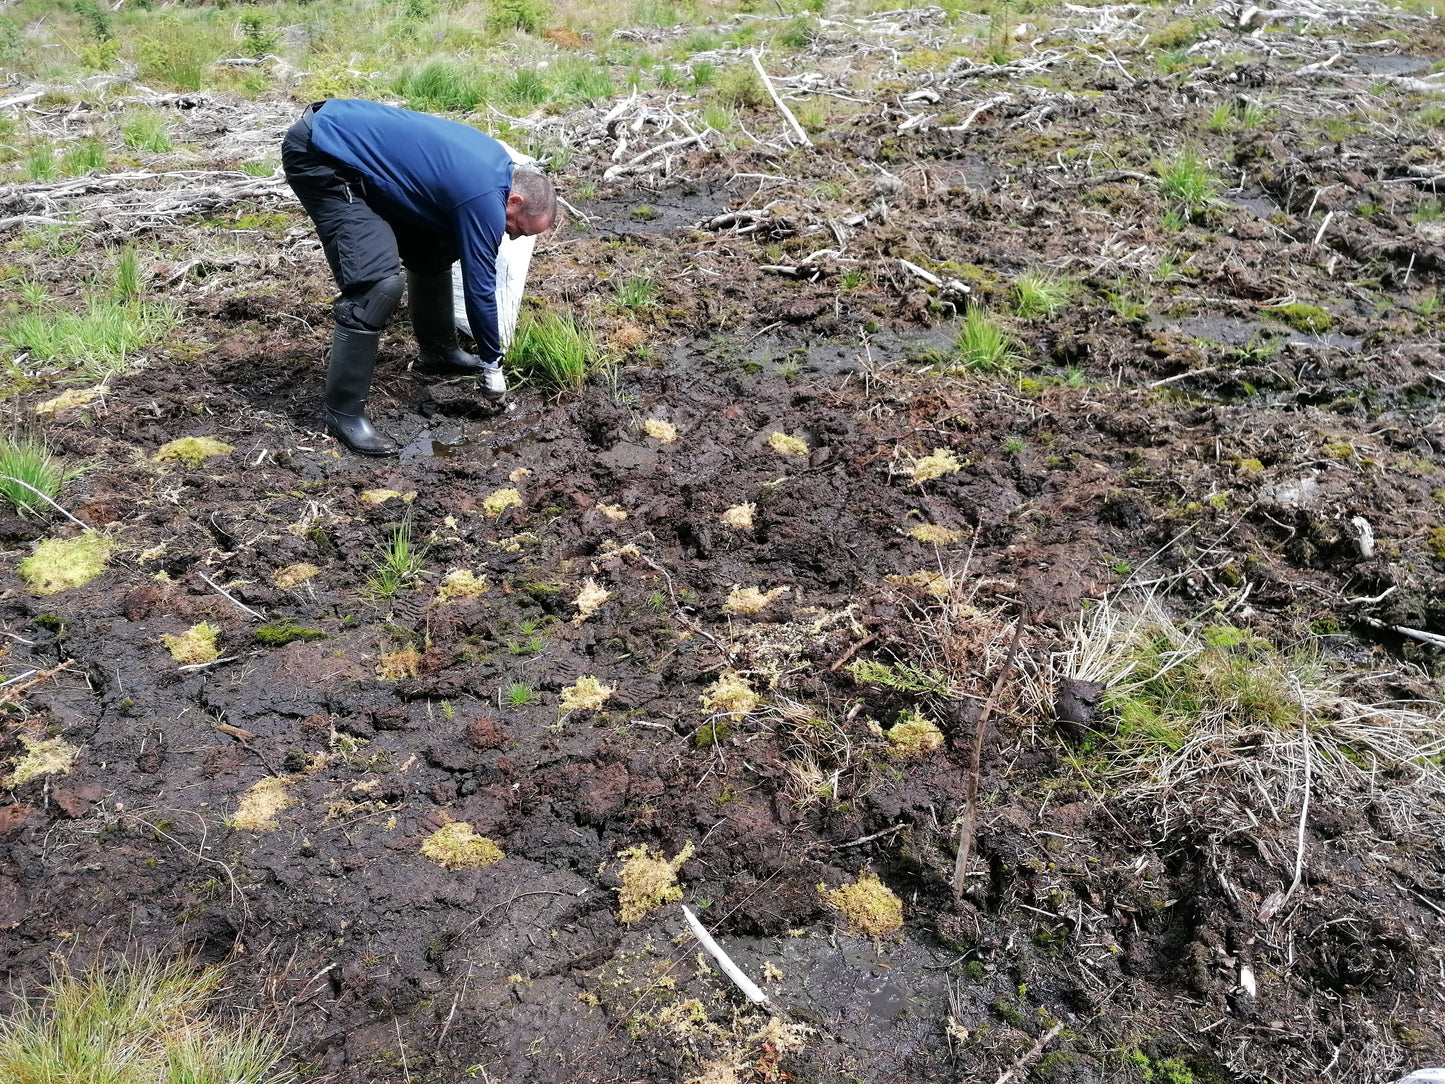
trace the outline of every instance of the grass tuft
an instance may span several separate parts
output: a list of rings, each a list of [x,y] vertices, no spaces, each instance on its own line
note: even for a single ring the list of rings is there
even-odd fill
[[[590,333],[578,325],[570,314],[547,311],[523,320],[519,325],[507,358],[509,368],[520,378],[548,390],[575,391],[581,388],[598,357],[597,347]]]
[[[425,548],[416,546],[413,541],[411,520],[409,514],[401,523],[394,527],[386,543],[377,547],[377,562],[367,581],[370,592],[375,598],[383,600],[390,599],[400,591],[415,584],[422,567]]]
[[[286,1084],[297,1079],[291,1070],[273,1071],[282,1051],[279,1038],[250,1018],[243,1024],[220,1017],[212,1009],[222,989],[224,973],[216,968],[195,972],[182,960],[124,963],[79,974],[64,970],[55,972],[42,1000],[25,1004],[0,1022],[0,1078],[11,1084],[45,1084],[62,1081],[114,1084],[174,1084],[224,1081],[228,1084]]]
[[[0,439],[0,487],[0,491],[20,515],[37,514],[48,511],[49,506],[35,491],[52,499],[57,497],[66,476],[60,464],[50,453],[43,440],[32,435]]]
[[[1160,179],[1160,192],[1166,199],[1181,206],[1183,210],[1191,214],[1202,209],[1213,201],[1213,194],[1218,182],[1205,161],[1193,147],[1186,147],[1171,159],[1155,162],[1155,169]]]
[[[997,325],[991,315],[981,308],[970,307],[955,343],[954,361],[956,365],[966,371],[980,373],[993,373],[1009,371],[1018,363],[1020,357],[1015,348],[1013,339]]]
[[[1066,280],[1061,280],[1040,272],[1028,272],[1018,278],[1012,287],[1015,315],[1024,319],[1052,315],[1064,307],[1073,295],[1073,285]]]

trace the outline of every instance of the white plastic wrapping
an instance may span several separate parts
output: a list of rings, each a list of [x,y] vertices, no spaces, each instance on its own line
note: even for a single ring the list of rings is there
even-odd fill
[[[504,350],[510,346],[518,320],[523,293],[535,245],[536,237],[510,238],[504,236],[496,257],[496,299],[501,343]],[[452,270],[452,287],[456,327],[472,336],[468,315],[466,311],[464,288],[459,264],[454,264]],[[516,164],[535,164],[535,159],[516,150],[504,142],[499,140]]]

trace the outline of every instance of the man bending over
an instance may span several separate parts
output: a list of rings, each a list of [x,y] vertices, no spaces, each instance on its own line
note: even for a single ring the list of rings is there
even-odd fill
[[[413,370],[428,375],[476,375],[485,398],[499,402],[506,393],[496,298],[495,261],[502,238],[538,235],[551,227],[557,202],[550,180],[541,173],[514,166],[506,148],[487,135],[458,122],[366,101],[335,99],[311,104],[282,140],[282,162],[287,180],[315,225],[341,295],[333,307],[334,333],[324,398],[327,429],[359,454],[378,456],[396,454],[398,445],[373,427],[365,413],[381,333],[406,290],[419,351]],[[458,344],[451,287],[451,264],[461,262],[467,314],[481,357],[464,352]]]

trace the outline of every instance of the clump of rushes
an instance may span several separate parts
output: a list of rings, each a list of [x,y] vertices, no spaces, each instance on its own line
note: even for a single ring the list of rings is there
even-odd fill
[[[377,547],[378,560],[375,568],[368,578],[368,585],[373,596],[379,599],[390,599],[399,591],[414,585],[421,569],[425,548],[416,546],[413,541],[411,521],[409,516],[393,529],[386,543]]]
[[[453,59],[438,57],[430,60],[402,75],[394,85],[394,89],[413,108],[429,111],[470,111],[484,102],[485,94],[482,82],[474,70]]]
[[[655,304],[658,287],[656,280],[649,276],[633,276],[625,279],[617,287],[618,303],[621,307],[634,310]]]
[[[46,497],[53,499],[57,497],[66,477],[59,462],[50,454],[43,441],[35,436],[28,436],[0,439],[0,491],[21,515],[45,512],[49,507]]]
[[[120,255],[115,265],[113,294],[118,301],[126,303],[136,300],[141,296],[144,288],[143,274],[138,254],[133,248],[127,248]]]
[[[1012,286],[1015,316],[1029,318],[1052,315],[1067,303],[1072,293],[1072,285],[1065,280],[1060,280],[1039,272],[1029,272],[1021,276]]]
[[[143,113],[125,122],[121,128],[125,145],[134,149],[158,153],[170,152],[173,148],[167,123],[159,117],[151,114]]]
[[[995,373],[1009,371],[1020,360],[1012,338],[998,326],[990,314],[980,308],[970,307],[955,342],[955,364],[968,372]]]
[[[47,1081],[106,1082],[110,1084],[144,1084],[216,1081],[239,1084],[289,1084],[297,1079],[292,1070],[274,1070],[282,1050],[281,1038],[249,1016],[244,1022],[220,1017],[211,1010],[223,989],[223,970],[193,971],[184,960],[148,960],[80,973],[58,969],[40,1001],[21,1004],[18,1010],[0,1020],[0,1079],[17,1084],[40,1084]]]
[[[1160,179],[1160,192],[1168,200],[1178,205],[1186,212],[1191,214],[1201,209],[1212,201],[1214,190],[1218,182],[1209,169],[1207,163],[1193,147],[1186,147],[1171,159],[1155,162],[1155,169]]]
[[[597,358],[597,347],[590,333],[578,325],[570,314],[547,311],[524,320],[519,325],[507,358],[510,369],[520,377],[544,389],[562,392],[580,390]]]

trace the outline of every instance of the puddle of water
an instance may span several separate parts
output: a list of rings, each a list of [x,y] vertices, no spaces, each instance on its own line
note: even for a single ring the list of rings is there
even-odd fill
[[[1252,212],[1261,218],[1267,218],[1279,212],[1279,207],[1271,199],[1261,194],[1241,194],[1232,194],[1227,197],[1229,203],[1235,206]]]
[[[1402,75],[1415,73],[1427,70],[1436,63],[1437,58],[1416,56],[1405,54],[1386,54],[1388,55],[1362,56],[1357,59],[1357,66],[1361,71],[1371,74]]]

